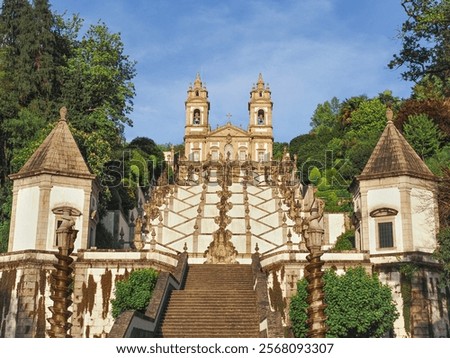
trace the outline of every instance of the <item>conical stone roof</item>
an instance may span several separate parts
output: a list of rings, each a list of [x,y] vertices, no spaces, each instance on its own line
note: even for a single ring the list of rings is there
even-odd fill
[[[66,109],[62,108],[60,112],[61,117],[55,127],[21,169],[18,173],[10,175],[11,180],[42,174],[52,174],[64,176],[85,178],[90,179],[96,178],[90,171],[75,141],[66,121]]]
[[[436,180],[435,176],[430,170],[395,126],[393,122],[389,120],[377,144],[361,174],[356,179],[361,180],[374,179],[401,176],[407,176],[430,180]]]

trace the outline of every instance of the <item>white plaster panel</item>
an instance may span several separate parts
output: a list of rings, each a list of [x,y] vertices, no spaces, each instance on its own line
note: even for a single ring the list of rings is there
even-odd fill
[[[247,187],[247,191],[248,193],[253,195],[257,195],[263,191],[263,189],[262,188],[251,185],[248,185]]]
[[[211,233],[217,230],[219,225],[215,224],[214,219],[208,218],[203,218],[201,224],[201,229],[202,233]]]
[[[430,191],[422,189],[413,188],[411,191],[411,198],[412,220],[413,230],[412,228],[414,248],[417,250],[433,252],[436,247],[435,230],[436,227],[434,205],[435,203],[433,195]]]
[[[329,235],[330,245],[334,245],[338,236],[345,232],[345,215],[342,213],[325,213],[328,219],[328,227],[324,230],[328,231]]]
[[[179,214],[185,217],[186,217],[184,220],[187,218],[191,219],[196,217],[198,213],[197,211],[198,209],[198,205],[194,206],[192,206],[186,209],[179,211]],[[170,213],[173,214],[177,214],[175,213]],[[175,209],[176,211],[176,208]]]
[[[185,236],[188,233],[184,234],[183,234],[172,229],[167,227],[163,227],[162,240],[163,242],[161,243],[165,244],[169,243],[180,238]],[[193,224],[191,229],[190,232],[191,234],[193,230]]]
[[[261,236],[265,239],[273,243],[277,246],[282,244],[284,240],[283,235],[283,231],[281,227],[279,227],[266,233],[262,235]],[[292,241],[295,242],[299,242],[298,238],[292,237]]]
[[[263,233],[271,230],[272,228],[258,221],[253,220],[252,219],[250,224],[251,226],[251,232],[257,235],[261,235]]]
[[[239,204],[233,204],[233,207],[226,214],[232,217],[244,217],[245,215],[245,208],[243,204],[237,205]],[[218,211],[216,207],[216,211],[218,214]]]
[[[84,208],[85,193],[83,189],[55,186],[51,189],[50,196],[49,215],[47,237],[47,249],[53,249],[55,241],[56,229],[56,218],[52,211],[55,208],[61,206],[68,206],[78,210],[83,214],[80,216],[75,218],[75,228],[78,232],[77,240],[75,240],[74,247],[75,253],[81,246],[81,241],[80,236],[83,231],[83,223],[84,215],[89,215],[89,208]]]
[[[369,213],[375,209],[379,208],[386,207],[392,208],[400,211],[400,192],[398,188],[383,188],[381,189],[373,189],[368,191],[367,197],[368,211]]]
[[[246,228],[245,219],[243,218],[237,219],[239,218],[233,218],[233,219],[229,225],[228,224],[227,229],[231,231],[232,233],[237,234],[241,233],[241,234],[246,232]]]
[[[174,198],[173,201],[173,206],[176,211],[179,212],[187,208],[188,208],[192,207],[186,203],[185,200],[189,200],[187,198],[183,199],[184,201],[182,201],[176,198]]]
[[[259,193],[255,194],[259,197],[265,200],[269,200],[272,199],[272,189],[270,187],[266,187],[264,190]]]
[[[195,221],[193,220],[189,220],[189,221],[182,223],[176,226],[173,226],[173,230],[174,229],[187,235],[193,232],[194,230]]]
[[[39,187],[30,187],[28,188],[23,188],[19,190],[17,195],[16,216],[14,232],[13,245],[12,250],[16,251],[28,249],[35,249],[35,244],[37,230],[38,212],[37,208],[39,208]]]
[[[233,235],[231,239],[231,241],[238,253],[245,253],[246,251],[246,239],[245,235]]]
[[[249,208],[250,210],[249,214],[251,218],[257,220],[264,216],[265,216],[269,213],[266,211],[260,210],[259,207],[252,206]]]
[[[172,227],[174,227],[187,220],[185,217],[180,215],[175,212],[169,212],[167,226]],[[157,223],[157,219],[153,222]]]
[[[277,204],[275,200],[271,200],[264,202],[258,205],[258,208],[264,210],[268,212],[273,212],[277,210]]]
[[[198,205],[200,202],[200,195],[198,194],[196,194],[192,196],[185,199],[184,198],[184,203],[188,205]]]
[[[217,216],[219,212],[218,211],[216,204],[216,203],[212,204],[208,204],[204,206],[203,211],[203,216],[206,217],[213,217]]]
[[[243,198],[242,189],[241,187],[241,193],[233,192],[231,197],[230,197],[229,201],[233,203],[237,203],[242,204],[244,200]]]

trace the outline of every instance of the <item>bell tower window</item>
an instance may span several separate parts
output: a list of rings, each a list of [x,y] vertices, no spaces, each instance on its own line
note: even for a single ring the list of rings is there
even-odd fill
[[[193,115],[193,124],[195,125],[199,125],[200,123],[200,111],[199,109],[195,109]]]
[[[258,113],[257,120],[257,124],[259,125],[263,125],[265,121],[264,118],[264,110],[259,110]]]

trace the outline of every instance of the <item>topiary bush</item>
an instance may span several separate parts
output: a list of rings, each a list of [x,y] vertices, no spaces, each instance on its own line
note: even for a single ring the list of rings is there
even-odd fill
[[[116,282],[115,294],[115,298],[111,300],[112,306],[112,314],[115,319],[123,312],[127,310],[136,310],[144,312],[152,296],[154,288],[155,288],[158,276],[158,272],[150,267],[149,269],[141,269],[133,271],[127,279]]]

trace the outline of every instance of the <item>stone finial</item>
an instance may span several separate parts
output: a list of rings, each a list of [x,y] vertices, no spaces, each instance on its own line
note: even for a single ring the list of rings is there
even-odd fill
[[[388,122],[392,122],[393,120],[393,112],[391,108],[389,106],[386,110],[386,117]]]
[[[66,115],[67,117],[67,109],[64,105],[62,108],[61,106],[60,113],[60,121],[65,121],[67,120]]]

